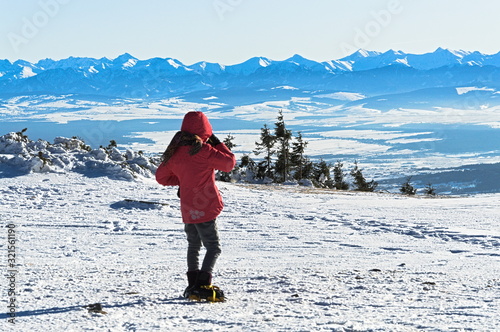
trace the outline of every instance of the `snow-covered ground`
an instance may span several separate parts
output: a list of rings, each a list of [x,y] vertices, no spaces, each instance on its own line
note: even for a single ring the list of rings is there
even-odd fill
[[[212,304],[189,302],[180,297],[185,287],[185,257],[186,243],[174,188],[161,187],[152,180],[120,181],[68,172],[0,178],[0,217],[4,229],[1,242],[3,286],[1,296],[0,330],[37,331],[396,331],[499,331],[500,293],[500,194],[463,197],[429,198],[384,194],[325,191],[293,186],[264,186],[218,183],[227,206],[218,220],[222,239],[223,251],[215,271],[214,280],[227,294],[228,302]],[[16,248],[15,267],[8,266],[8,241],[14,239]],[[83,306],[100,302],[106,314],[90,313]],[[7,304],[15,298],[15,325],[10,324]],[[131,203],[124,199],[161,201],[167,205]],[[15,294],[8,294],[13,280]]]

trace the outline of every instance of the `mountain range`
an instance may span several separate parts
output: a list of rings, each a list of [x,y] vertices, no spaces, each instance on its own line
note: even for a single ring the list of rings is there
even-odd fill
[[[498,89],[500,85],[500,53],[489,55],[478,52],[455,51],[439,48],[432,53],[412,54],[390,50],[384,53],[364,50],[360,50],[341,59],[322,62],[312,61],[297,54],[281,62],[263,57],[254,57],[242,63],[228,66],[219,63],[199,62],[188,66],[173,58],[155,58],[140,60],[127,53],[114,59],[74,57],[60,60],[46,59],[33,63],[22,60],[14,61],[0,60],[0,97],[9,97],[15,95],[60,94],[80,94],[127,98],[148,98],[155,99],[176,96],[194,92],[250,89],[256,91],[284,87],[305,91],[309,90],[330,92],[343,91],[362,93],[367,96],[375,96],[390,93],[406,93],[420,89],[471,86]]]

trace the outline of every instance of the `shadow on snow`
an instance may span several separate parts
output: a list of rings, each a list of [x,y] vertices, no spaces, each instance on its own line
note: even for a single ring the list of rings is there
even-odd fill
[[[86,305],[77,305],[79,306],[58,307],[43,309],[37,309],[33,310],[21,311],[15,313],[15,317],[11,317],[8,313],[0,313],[0,319],[7,319],[23,317],[27,317],[45,315],[66,313],[76,311],[86,311]],[[161,299],[154,300],[154,302],[158,304],[187,305],[196,305],[198,302],[188,301],[181,297],[175,297],[177,298]],[[142,300],[138,300],[133,302],[116,304],[103,304],[103,309],[104,311],[115,308],[122,308],[127,307],[142,306],[147,304],[147,302]]]

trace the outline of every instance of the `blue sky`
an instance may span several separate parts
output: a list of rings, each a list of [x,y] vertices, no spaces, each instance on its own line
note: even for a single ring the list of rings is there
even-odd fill
[[[114,58],[126,52],[140,59],[173,57],[188,65],[202,60],[227,64],[239,63],[253,56],[262,56],[281,61],[296,54],[318,61],[338,59],[359,48],[378,51],[401,50],[410,53],[428,53],[439,47],[452,49],[475,50],[490,54],[499,52],[500,2],[491,0],[460,1],[454,0],[144,0],[26,0],[20,1],[0,0],[0,59],[37,61],[45,58],[62,59],[70,56]]]

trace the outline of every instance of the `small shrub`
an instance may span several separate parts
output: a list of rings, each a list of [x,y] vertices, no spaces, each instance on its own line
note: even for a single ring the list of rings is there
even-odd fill
[[[433,187],[431,183],[428,183],[424,189],[424,194],[431,196],[435,196],[436,195],[436,191],[434,187]]]
[[[414,188],[410,182],[412,177],[410,175],[403,184],[400,189],[400,191],[402,194],[409,195],[415,195],[417,191],[418,190]]]
[[[355,161],[355,165],[353,169],[352,171],[351,169],[350,175],[354,178],[354,182],[355,188],[353,189],[357,191],[374,192],[378,185],[378,183],[373,180],[369,182],[366,180],[362,173],[362,171],[358,166],[357,161]]]

